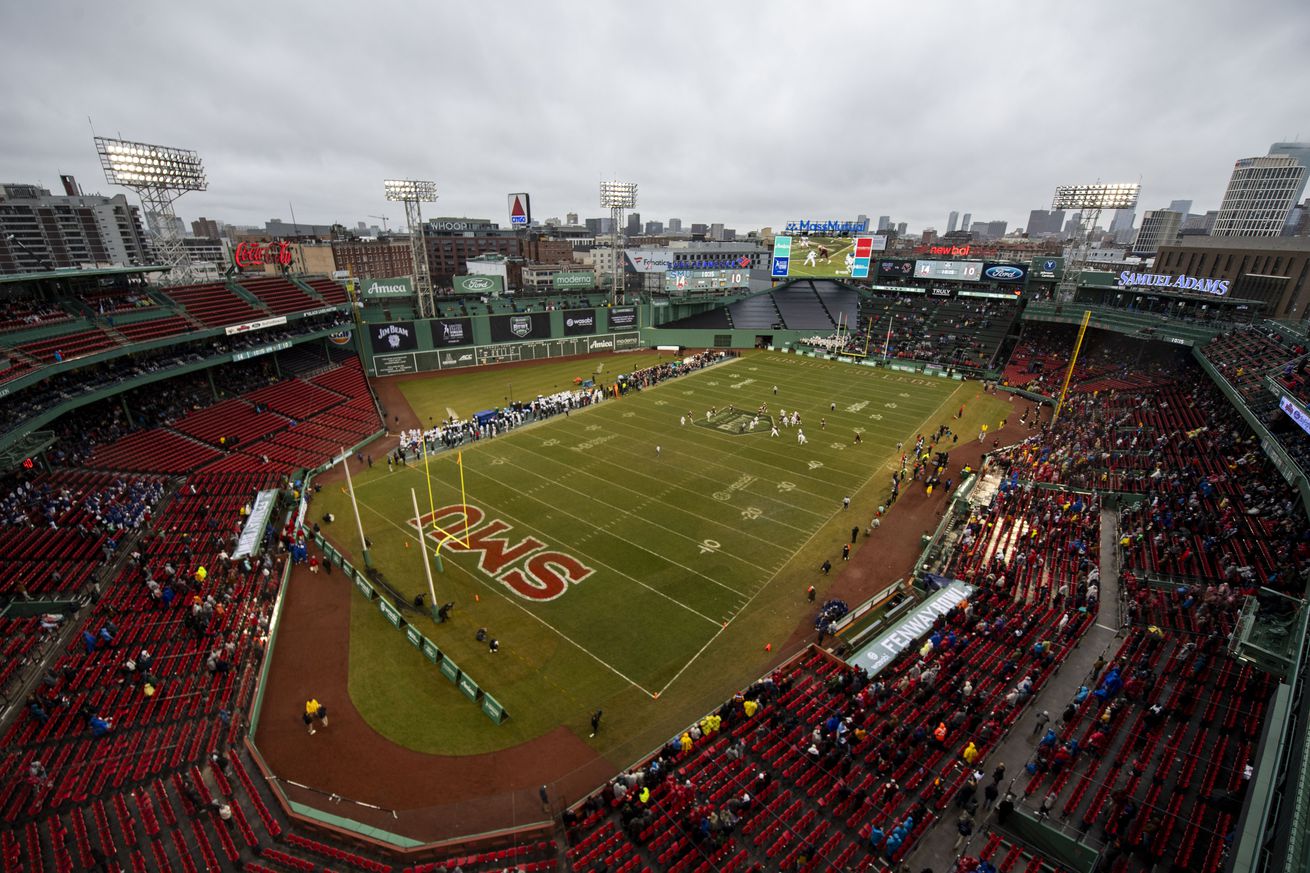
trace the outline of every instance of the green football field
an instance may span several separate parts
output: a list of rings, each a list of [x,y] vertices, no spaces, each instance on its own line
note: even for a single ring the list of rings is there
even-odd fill
[[[442,549],[443,571],[436,574],[437,600],[456,602],[452,622],[424,631],[504,705],[512,719],[495,729],[361,597],[352,606],[351,699],[375,728],[398,743],[433,753],[468,754],[512,745],[564,723],[586,736],[586,715],[603,706],[609,729],[598,742],[615,756],[639,751],[759,673],[763,641],[781,641],[810,610],[799,595],[825,557],[837,564],[852,525],[865,526],[885,495],[896,443],[947,422],[967,397],[970,411],[960,428],[965,442],[980,422],[1000,418],[1006,405],[978,393],[976,385],[775,353],[759,353],[465,447],[462,461],[474,550]],[[390,581],[411,596],[426,589],[411,507],[415,497],[423,515],[435,506],[444,528],[464,539],[457,455],[443,452],[428,463],[388,472],[383,462],[356,476],[355,489],[375,560]],[[563,387],[596,370],[594,360],[470,374],[472,388],[460,376],[403,382],[402,391],[423,420],[500,404],[502,388],[520,398]],[[344,489],[332,487],[316,497],[315,514],[330,510],[339,517],[330,534],[349,551],[357,548]],[[654,360],[645,355],[603,358],[606,379]],[[799,411],[808,444],[798,442],[797,428],[770,426],[782,410]],[[483,627],[502,644],[495,655],[473,637]],[[768,408],[752,432],[749,422],[762,403]]]

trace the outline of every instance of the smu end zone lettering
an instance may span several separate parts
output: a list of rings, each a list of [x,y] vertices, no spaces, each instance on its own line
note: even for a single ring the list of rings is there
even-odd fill
[[[468,545],[451,538],[446,542],[449,549],[476,553],[480,571],[498,581],[520,597],[536,601],[554,600],[566,592],[569,584],[582,582],[596,571],[575,557],[548,548],[546,543],[530,535],[519,538],[510,533],[514,527],[501,519],[487,519],[485,512],[477,506],[455,504],[442,507],[409,524],[429,530],[426,537],[440,544],[450,533],[462,537],[467,525]],[[430,530],[434,521],[438,530]]]

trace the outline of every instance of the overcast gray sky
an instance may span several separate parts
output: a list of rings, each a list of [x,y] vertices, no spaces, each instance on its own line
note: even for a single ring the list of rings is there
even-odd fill
[[[642,218],[720,221],[743,230],[799,218],[853,218],[858,212],[944,229],[949,209],[1024,225],[1029,209],[1047,207],[1057,183],[1142,180],[1144,209],[1193,198],[1197,212],[1217,207],[1234,159],[1264,153],[1272,141],[1310,136],[1310,4],[1302,0],[1100,0],[1096,2],[724,2],[337,2],[241,4],[49,1],[1,3],[0,180],[58,184],[58,173],[72,172],[87,191],[111,191],[96,161],[88,115],[98,134],[197,149],[206,163],[210,190],[180,200],[179,215],[258,224],[273,216],[322,223],[404,213],[381,197],[383,177],[435,179],[442,196],[425,214],[487,217],[506,224],[506,193],[530,191],[535,218],[600,215],[596,188],[601,177],[636,181]]]

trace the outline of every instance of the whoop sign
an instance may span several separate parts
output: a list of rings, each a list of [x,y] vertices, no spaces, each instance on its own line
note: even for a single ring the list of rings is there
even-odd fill
[[[249,242],[242,242],[237,245],[234,252],[234,260],[237,266],[242,268],[262,266],[269,264],[277,264],[284,267],[289,267],[292,262],[292,251],[289,243],[285,241],[279,241],[267,245]]]
[[[451,537],[446,543],[446,548],[477,555],[479,571],[499,582],[520,597],[533,601],[551,601],[564,594],[570,585],[580,583],[596,572],[576,557],[551,548],[544,542],[530,535],[518,539],[510,534],[514,527],[501,519],[488,519],[486,513],[478,506],[455,504],[443,507],[410,522],[411,526],[427,530],[426,536],[437,544],[448,538],[450,532],[461,536],[466,529],[470,532],[463,543]]]

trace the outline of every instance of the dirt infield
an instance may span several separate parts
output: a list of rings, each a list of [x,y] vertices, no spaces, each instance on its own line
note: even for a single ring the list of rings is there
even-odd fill
[[[550,783],[555,804],[575,802],[631,761],[609,761],[563,726],[517,747],[492,754],[459,757],[427,755],[397,745],[374,731],[355,710],[347,691],[351,600],[357,594],[342,573],[312,575],[303,567],[293,571],[266,685],[256,745],[292,800],[426,843],[539,822],[545,818],[537,787]],[[877,532],[858,549],[825,595],[857,604],[899,578],[909,575],[921,550],[920,536],[934,530],[948,499],[941,491],[929,498],[920,484],[909,482]],[[1009,425],[982,445],[970,439],[951,452],[950,476],[959,481],[959,470],[966,462],[976,468],[993,437],[1006,446],[1029,434],[1016,423],[1027,402],[1016,400]],[[412,377],[394,377],[372,381],[393,431],[419,424],[400,391],[398,382]],[[309,737],[300,718],[304,701],[313,695],[330,707],[330,726]],[[776,647],[774,663],[780,663],[815,639],[808,617],[800,621],[785,645]],[[379,456],[395,448],[396,438],[387,435],[363,451]],[[863,542],[869,518],[851,516]],[[335,469],[319,480],[328,483],[342,475]],[[376,805],[380,810],[356,805],[350,800]],[[286,785],[287,779],[311,788]]]

